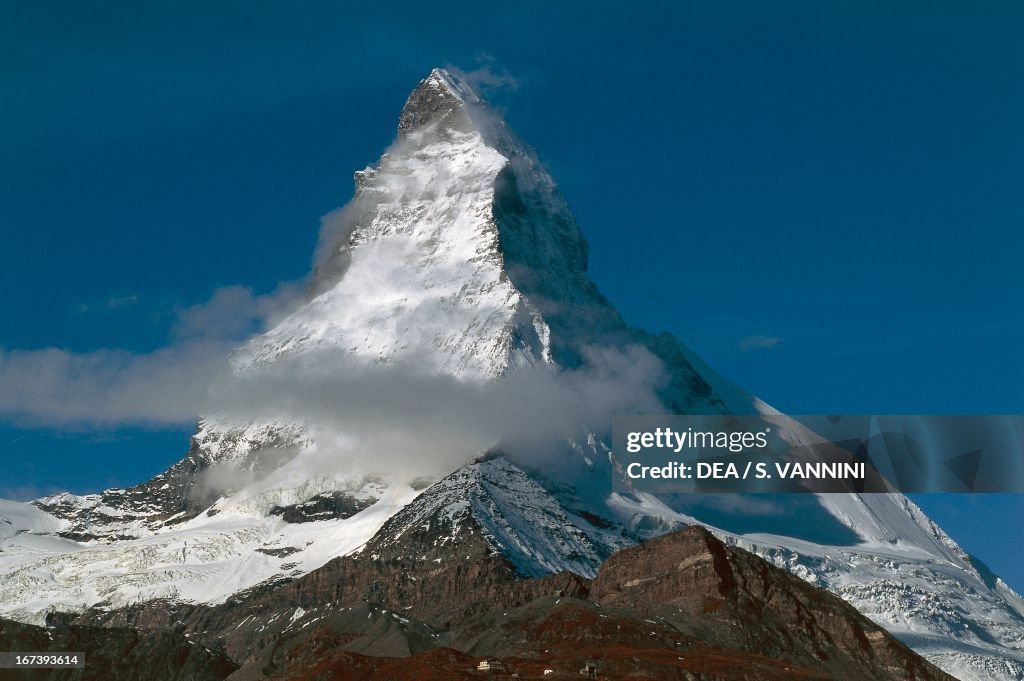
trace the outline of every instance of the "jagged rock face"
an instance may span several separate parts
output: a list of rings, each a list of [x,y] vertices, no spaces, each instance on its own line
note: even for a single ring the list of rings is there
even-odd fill
[[[408,138],[417,131],[429,128],[437,130],[441,134],[449,130],[468,132],[474,128],[467,106],[483,105],[477,95],[460,81],[451,77],[446,71],[435,69],[410,95],[399,116],[398,132],[400,139]]]
[[[507,560],[520,576],[536,576],[563,571],[591,577],[603,560],[615,550],[630,543],[620,533],[572,518],[555,497],[525,472],[503,457],[496,456],[469,465],[455,472],[431,487],[387,522],[363,550],[364,554],[424,553],[451,543],[457,545],[467,533],[474,537],[481,536],[491,551]],[[579,524],[590,526],[584,530]]]
[[[322,493],[300,503],[287,506],[275,506],[270,511],[270,515],[280,515],[285,522],[294,523],[301,523],[337,519],[343,519],[351,517],[375,503],[374,499],[361,499],[349,494],[337,491]]]
[[[68,525],[57,534],[63,537],[81,542],[98,541],[108,542],[139,538],[164,525],[187,520],[204,511],[220,496],[216,493],[204,493],[195,485],[199,477],[208,464],[197,456],[197,449],[195,443],[185,458],[172,466],[168,471],[143,484],[127,489],[109,489],[99,494],[82,497],[69,494],[61,494],[34,501],[37,507],[58,518],[68,521]]]
[[[82,496],[61,494],[36,500],[34,505],[52,515],[68,522],[58,535],[79,542],[101,541],[105,542],[129,540],[151,535],[162,528],[184,523],[210,508],[227,491],[221,486],[206,485],[204,475],[213,466],[226,463],[238,470],[257,474],[275,467],[294,455],[308,440],[300,428],[271,424],[226,428],[201,422],[185,457],[163,473],[146,482],[128,489],[110,489],[98,494]]]

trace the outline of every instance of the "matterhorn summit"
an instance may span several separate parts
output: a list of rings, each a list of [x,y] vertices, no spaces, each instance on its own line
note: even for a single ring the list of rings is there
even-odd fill
[[[1024,679],[1024,602],[900,494],[709,497],[612,493],[609,421],[617,413],[771,413],[771,408],[719,377],[675,338],[631,328],[587,276],[587,242],[558,187],[538,158],[461,76],[436,68],[413,90],[398,117],[397,137],[375,166],[356,172],[352,201],[325,218],[305,298],[272,328],[232,353],[223,409],[203,415],[185,458],[148,483],[87,496],[59,495],[24,504],[0,501],[0,616],[29,623],[78,617],[93,622],[146,622],[160,608],[192,613],[287,589],[346,560],[384,570],[412,557],[438,571],[482,555],[518,577],[541,578],[564,571],[592,579],[611,554],[653,537],[700,523],[728,545],[741,547],[840,597],[943,670],[960,679]],[[394,573],[407,590],[373,581],[365,592],[396,608],[413,592],[414,572]],[[290,600],[286,621],[310,610]],[[241,628],[269,625],[272,614]]]

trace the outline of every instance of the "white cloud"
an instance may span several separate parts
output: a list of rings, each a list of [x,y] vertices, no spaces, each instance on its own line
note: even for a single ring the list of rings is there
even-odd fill
[[[148,354],[118,350],[76,353],[54,348],[27,351],[0,349],[0,415],[19,424],[79,429],[148,424],[191,424],[201,415],[215,414],[233,421],[281,420],[300,423],[316,434],[320,446],[305,462],[315,470],[336,473],[340,467],[372,463],[375,470],[415,471],[419,474],[442,474],[495,446],[524,460],[564,453],[567,440],[584,438],[588,429],[600,433],[609,430],[612,416],[619,413],[658,413],[664,410],[656,394],[666,378],[662,363],[643,346],[585,348],[583,367],[567,371],[543,364],[516,370],[496,381],[466,380],[421,369],[433,364],[413,358],[402,362],[370,363],[338,350],[282,358],[268,365],[233,373],[227,360],[242,338],[271,324],[297,299],[297,287],[287,287],[270,296],[256,296],[246,289],[234,287],[218,290],[206,304],[179,309],[172,344]]]
[[[662,413],[664,408],[655,394],[665,377],[663,364],[641,345],[622,348],[592,347],[585,350],[586,365],[576,370],[558,370],[542,364],[516,370],[496,381],[472,381],[423,371],[424,362],[368,363],[334,352],[284,359],[226,380],[215,387],[211,397],[217,413],[230,421],[273,420],[302,423],[317,435],[322,464],[307,458],[305,465],[335,471],[338,467],[363,462],[371,463],[375,471],[391,470],[429,474],[443,474],[494,447],[525,461],[563,454],[569,438],[580,440],[590,429],[601,434],[609,429],[612,415],[623,413]]]
[[[128,424],[182,424],[191,422],[210,405],[209,395],[211,387],[225,380],[229,373],[227,358],[239,342],[275,323],[299,297],[299,286],[285,283],[269,295],[256,295],[241,286],[217,289],[206,303],[176,309],[170,344],[148,354],[119,349],[106,349],[79,354],[55,347],[31,350],[11,350],[0,348],[0,416],[23,425],[111,427]]]
[[[19,424],[56,426],[75,425],[115,426],[126,424],[161,424],[184,423],[195,420],[197,404],[201,404],[213,378],[223,373],[228,346],[205,343],[187,343],[166,348],[147,354],[136,354],[121,350],[104,350],[88,353],[73,353],[56,348],[26,351],[0,349],[0,413]]]
[[[138,295],[127,295],[123,296],[112,296],[99,303],[80,303],[75,310],[80,314],[85,314],[97,311],[115,311],[131,307],[139,303],[141,299]]]
[[[446,69],[465,80],[476,92],[482,95],[492,96],[501,92],[509,92],[517,90],[520,85],[520,81],[492,55],[485,52],[480,52],[475,57],[477,68],[467,71],[452,65],[446,65]]]
[[[271,327],[288,313],[294,304],[301,298],[302,287],[295,283],[286,283],[278,286],[272,293],[265,295],[255,295],[250,289],[240,286],[230,286],[216,290],[208,301],[197,305],[176,308],[176,320],[172,332],[176,339],[188,341],[242,341],[263,330]]]

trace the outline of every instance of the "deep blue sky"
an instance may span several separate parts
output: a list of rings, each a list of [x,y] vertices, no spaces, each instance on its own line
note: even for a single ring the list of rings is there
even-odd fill
[[[677,333],[721,372],[789,413],[1019,413],[1024,411],[1024,219],[1024,8],[1018,3],[672,3],[500,3],[359,3],[207,2],[85,4],[10,1],[0,4],[0,286],[3,298],[0,348],[150,351],[167,343],[176,309],[205,301],[216,288],[238,284],[262,293],[307,273],[320,216],[349,199],[352,172],[374,161],[393,136],[398,112],[409,90],[436,64],[473,69],[484,59],[514,75],[519,87],[495,94],[510,122],[540,153],[560,183],[590,240],[592,276],[632,323]],[[65,488],[83,491],[144,480],[181,456],[190,428],[96,430],[29,428],[0,426],[1,493],[18,496]],[[1022,588],[1021,497],[942,496],[920,498],[926,509],[965,545]]]

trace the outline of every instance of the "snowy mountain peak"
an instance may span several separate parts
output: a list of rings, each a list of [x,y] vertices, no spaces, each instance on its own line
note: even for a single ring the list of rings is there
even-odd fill
[[[399,116],[399,136],[406,136],[415,130],[443,122],[448,126],[465,131],[473,126],[466,105],[481,105],[482,101],[465,80],[442,68],[435,68],[411,93]]]
[[[622,319],[586,276],[587,244],[562,195],[536,155],[480,99],[463,79],[437,68],[414,89],[399,117],[399,137],[375,165],[356,173],[356,192],[350,204],[326,218],[307,304],[236,354],[236,365],[240,370],[323,349],[374,362],[414,361],[427,369],[464,378],[494,378],[516,367],[539,363],[580,364],[582,346],[600,341],[609,331],[624,332]]]
[[[378,548],[404,553],[421,546],[441,546],[472,534],[526,576],[567,569],[591,576],[608,553],[641,539],[697,523],[814,583],[833,591],[961,679],[1024,681],[1024,602],[1007,587],[980,572],[965,553],[901,495],[792,495],[780,499],[681,495],[611,495],[608,432],[613,412],[748,413],[755,407],[751,397],[720,377],[673,337],[629,327],[587,275],[587,244],[563,196],[537,156],[457,75],[437,68],[414,89],[400,115],[398,137],[374,166],[357,172],[353,200],[325,218],[308,298],[271,330],[245,344],[233,356],[235,372],[243,378],[269,368],[290,381],[315,375],[320,404],[301,399],[291,412],[283,382],[250,392],[235,413],[205,415],[187,456],[165,473],[135,488],[82,497],[66,495],[36,501],[36,508],[0,507],[0,614],[40,622],[49,611],[79,611],[102,602],[112,608],[157,598],[215,603],[247,588],[305,574],[337,556]],[[432,416],[413,442],[353,438],[352,425],[384,431],[401,428],[415,408],[383,368],[406,370],[461,392],[455,405],[474,416],[478,395],[514,394],[477,420],[512,419],[516,432],[545,434],[541,447],[565,456],[518,456],[521,452],[469,462],[500,443],[475,439],[428,488],[399,474],[345,468],[346,458],[375,467],[398,445],[425,457],[453,456],[422,445],[478,423]],[[560,427],[546,431],[536,411],[518,411],[520,401],[547,405],[537,391],[510,393],[521,369],[570,382],[570,398],[548,409]],[[375,371],[370,381],[352,383],[340,368],[352,364]],[[339,387],[357,396],[343,420]],[[358,410],[383,384],[386,400]],[[600,416],[579,406],[589,399],[606,410]]]

